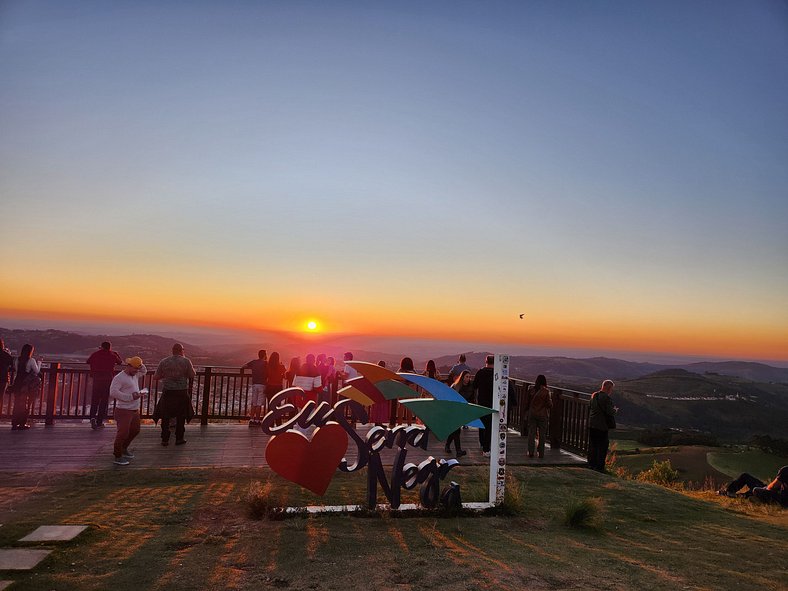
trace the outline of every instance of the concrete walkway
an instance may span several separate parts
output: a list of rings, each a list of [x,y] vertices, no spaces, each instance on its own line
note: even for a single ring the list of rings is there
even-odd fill
[[[161,447],[158,426],[143,424],[141,433],[130,447],[136,456],[129,466],[114,466],[112,451],[116,429],[113,422],[100,430],[92,430],[87,422],[59,422],[49,428],[38,422],[27,431],[11,431],[9,423],[0,423],[0,472],[60,472],[111,469],[123,470],[149,468],[265,467],[265,448],[268,438],[259,428],[251,428],[244,424],[213,423],[203,427],[198,424],[187,425],[185,446],[174,446],[174,436],[168,447]],[[528,459],[526,454],[527,440],[511,431],[508,438],[507,463],[514,465],[585,465],[585,459],[565,451],[547,449],[545,459]],[[469,453],[459,460],[466,465],[480,465],[490,463],[480,452],[477,429],[462,430],[463,446]],[[430,454],[438,458],[455,457],[445,454],[442,443],[431,437],[428,451],[409,449],[408,461],[418,462]],[[385,451],[384,463],[392,463],[393,452]],[[350,461],[355,455],[355,446],[351,444],[347,456]],[[367,427],[361,427],[357,430],[363,435]]]

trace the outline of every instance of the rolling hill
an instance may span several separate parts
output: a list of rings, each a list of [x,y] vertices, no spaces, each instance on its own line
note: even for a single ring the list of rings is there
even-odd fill
[[[741,378],[714,374],[699,374],[680,369],[659,371],[640,378],[618,382],[614,397],[622,422],[632,426],[661,428],[668,427],[711,432],[720,437],[737,439],[748,438],[755,434],[765,434],[777,437],[785,437],[785,426],[788,422],[788,385],[757,382]]]
[[[41,355],[48,359],[70,362],[84,361],[92,352],[98,349],[102,341],[109,340],[122,357],[138,355],[147,363],[153,363],[170,354],[174,340],[157,335],[147,334],[137,334],[117,336],[101,335],[84,335],[76,333],[56,330],[13,330],[0,328],[0,333],[9,349],[18,351],[26,343],[34,344],[36,355]],[[210,360],[210,354],[203,349],[187,343],[183,343],[187,355],[196,363],[204,363]]]
[[[543,356],[511,356],[511,376],[532,382],[539,373],[546,374],[549,385],[590,392],[604,379],[613,379],[617,384],[615,396],[622,423],[637,427],[666,427],[707,431],[724,438],[747,438],[754,434],[783,436],[788,419],[788,369],[757,363],[735,361],[690,363],[679,367],[599,357],[581,359]],[[34,344],[38,353],[50,360],[81,362],[105,340],[110,340],[122,356],[139,355],[150,365],[169,354],[174,339],[153,334],[109,335],[88,335],[56,330],[12,330],[0,328],[0,332],[9,348],[18,350],[26,342]],[[197,365],[217,365],[236,366],[255,357],[258,347],[279,351],[285,364],[291,355],[304,355],[294,344],[277,344],[222,345],[199,347],[184,342],[187,354]],[[382,359],[392,368],[397,369],[402,355],[368,351],[354,350],[356,359],[376,362]],[[473,369],[484,366],[485,352],[468,352],[466,361]],[[457,356],[435,357],[436,363],[444,376],[457,360]],[[342,350],[325,350],[340,362]],[[425,360],[415,359],[417,368],[423,367]]]

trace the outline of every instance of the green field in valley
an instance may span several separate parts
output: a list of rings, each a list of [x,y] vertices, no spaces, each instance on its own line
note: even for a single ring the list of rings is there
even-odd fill
[[[788,465],[788,458],[781,457],[754,449],[734,450],[713,450],[708,453],[708,462],[716,470],[732,478],[736,477],[743,472],[747,472],[764,481],[772,480],[781,466]]]
[[[736,477],[743,472],[748,472],[765,481],[772,479],[780,466],[788,464],[788,458],[784,458],[757,450],[744,450],[735,447],[731,448],[699,446],[677,446],[664,448],[641,448],[639,453],[633,453],[629,450],[618,448],[617,465],[624,467],[634,475],[651,467],[655,461],[662,462],[669,459],[673,468],[679,472],[679,479],[693,487],[705,485],[709,488],[716,488]]]

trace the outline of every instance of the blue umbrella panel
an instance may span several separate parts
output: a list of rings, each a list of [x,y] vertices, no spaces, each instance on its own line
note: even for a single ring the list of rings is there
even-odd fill
[[[437,380],[428,377],[415,374],[405,373],[398,373],[397,375],[402,378],[421,387],[437,400],[448,401],[466,404],[469,404],[456,390]],[[476,419],[467,423],[468,426],[480,428],[484,427],[480,420]]]

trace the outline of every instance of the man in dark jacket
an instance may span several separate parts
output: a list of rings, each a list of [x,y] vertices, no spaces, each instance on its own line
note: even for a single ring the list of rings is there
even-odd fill
[[[11,370],[13,366],[13,358],[5,348],[4,342],[0,338],[0,404],[2,401],[2,397],[5,393],[9,381]]]
[[[114,365],[123,364],[118,352],[111,350],[111,342],[106,341],[101,343],[100,349],[91,354],[87,361],[90,366],[93,383],[90,414],[91,429],[99,429],[104,427],[103,422],[107,415],[110,387],[114,374]]]
[[[185,425],[191,406],[191,398],[189,388],[190,382],[196,375],[192,362],[184,356],[184,349],[181,344],[177,343],[172,346],[172,355],[160,361],[153,378],[160,381],[163,387],[162,395],[157,405],[158,415],[161,420],[161,437],[163,446],[169,445],[170,433],[170,418],[176,418],[175,445],[185,444]]]
[[[609,429],[616,429],[615,417],[616,411],[610,396],[615,384],[610,380],[605,380],[599,391],[593,393],[590,402],[588,463],[589,467],[600,472],[605,472],[605,462],[609,447]]]
[[[473,388],[476,404],[490,408],[492,408],[494,380],[494,367],[495,355],[487,355],[486,360],[486,366],[477,372],[474,377],[473,384]],[[491,439],[492,415],[486,415],[480,418],[485,428],[479,430],[479,439],[482,450],[482,455],[486,457],[490,456]]]

